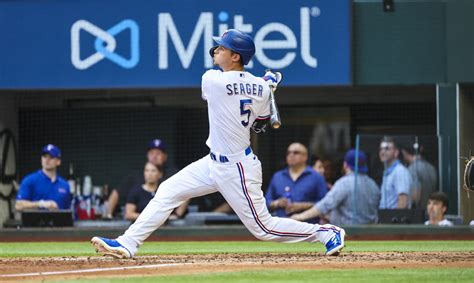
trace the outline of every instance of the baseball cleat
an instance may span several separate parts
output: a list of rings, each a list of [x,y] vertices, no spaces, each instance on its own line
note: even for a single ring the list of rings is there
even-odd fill
[[[103,254],[105,256],[110,256],[115,258],[124,259],[132,258],[132,256],[129,250],[120,244],[118,241],[101,237],[94,237],[91,239],[91,243],[95,248],[97,253]]]
[[[329,232],[333,234],[325,244],[326,250],[326,251],[325,255],[332,256],[338,256],[342,250],[345,246],[344,240],[345,236],[345,230],[336,226],[330,225],[322,225],[320,229],[320,231],[325,231]]]

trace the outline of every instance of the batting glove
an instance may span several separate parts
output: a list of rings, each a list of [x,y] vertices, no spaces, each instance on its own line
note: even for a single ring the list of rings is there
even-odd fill
[[[264,76],[263,79],[266,81],[269,86],[274,88],[275,89],[276,89],[282,78],[281,73],[277,72],[267,71]]]

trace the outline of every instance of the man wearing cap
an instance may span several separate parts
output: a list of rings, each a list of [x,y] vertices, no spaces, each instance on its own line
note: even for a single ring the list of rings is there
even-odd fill
[[[118,206],[120,207],[125,205],[128,194],[134,188],[142,185],[144,181],[143,170],[136,170],[131,172],[121,184],[115,189],[113,189],[108,199],[108,210],[107,217],[111,219]],[[147,151],[147,161],[157,166],[158,166],[164,169],[162,181],[166,180],[170,176],[176,172],[169,172],[175,170],[169,170],[165,167],[167,160],[167,147],[166,143],[159,139],[154,139],[148,144]],[[177,213],[180,213],[179,218],[185,213],[186,207],[177,210]]]
[[[19,190],[15,207],[17,211],[22,211],[28,209],[47,209],[51,210],[60,209],[71,209],[71,197],[69,185],[66,181],[57,174],[57,169],[61,164],[61,152],[59,148],[52,144],[48,144],[43,149],[41,159],[42,169],[27,176],[22,181]]]
[[[366,157],[364,153],[360,151],[358,153],[354,150],[349,150],[346,154],[344,159],[343,168],[345,175],[335,182],[333,187],[322,200],[318,202],[311,208],[299,214],[292,215],[292,218],[301,221],[322,215],[329,215],[330,222],[336,225],[361,224],[376,223],[377,219],[377,211],[380,199],[380,191],[374,180],[367,176],[368,169],[366,163]],[[356,168],[356,160],[358,167]],[[357,187],[355,185],[357,180]]]

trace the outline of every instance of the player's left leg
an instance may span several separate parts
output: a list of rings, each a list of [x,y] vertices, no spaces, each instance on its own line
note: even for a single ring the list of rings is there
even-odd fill
[[[236,163],[218,164],[211,172],[218,185],[218,189],[245,225],[254,236],[261,240],[283,242],[289,243],[294,242],[314,242],[318,241],[326,245],[327,255],[336,254],[344,247],[344,241],[345,231],[337,226],[312,224],[301,222],[286,218],[272,217],[267,208],[264,196],[261,189],[262,181],[261,165],[259,160],[252,154]]]

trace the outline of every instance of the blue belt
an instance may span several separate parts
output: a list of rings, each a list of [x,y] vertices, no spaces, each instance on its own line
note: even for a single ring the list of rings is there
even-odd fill
[[[211,151],[210,154],[211,159],[215,161],[220,161],[218,162],[224,163],[229,162],[229,160],[227,156],[223,155],[219,155],[219,160],[217,160],[217,155],[215,154]],[[249,147],[245,149],[245,155],[247,156],[252,152],[251,147]]]

